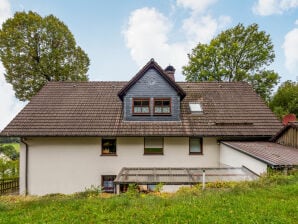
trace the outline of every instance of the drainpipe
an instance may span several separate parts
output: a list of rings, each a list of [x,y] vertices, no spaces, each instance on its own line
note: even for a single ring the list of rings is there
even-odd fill
[[[202,190],[206,189],[205,188],[205,180],[206,182],[205,177],[205,169],[203,169],[202,182]]]
[[[29,146],[27,142],[25,142],[25,138],[21,138],[21,141],[24,145],[25,143],[25,195],[28,195],[28,156]]]

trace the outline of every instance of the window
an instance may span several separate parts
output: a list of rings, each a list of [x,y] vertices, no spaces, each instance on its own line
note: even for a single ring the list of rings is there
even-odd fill
[[[102,141],[102,155],[116,155],[116,139],[114,138],[103,138]]]
[[[150,113],[150,99],[148,98],[146,99],[133,99],[133,114],[136,115],[149,115]]]
[[[170,115],[171,113],[171,102],[170,98],[166,98],[168,99],[154,99],[154,114],[161,115]]]
[[[102,185],[104,192],[113,193],[115,192],[114,179],[117,177],[114,175],[103,175],[102,178]]]
[[[144,154],[149,154],[153,155],[158,154],[163,154],[163,138],[161,137],[145,137],[144,140]]]
[[[202,138],[190,138],[189,141],[189,154],[202,154],[203,150],[202,149]]]
[[[203,110],[200,103],[189,103],[189,106],[191,113],[195,113],[199,114],[203,113]]]

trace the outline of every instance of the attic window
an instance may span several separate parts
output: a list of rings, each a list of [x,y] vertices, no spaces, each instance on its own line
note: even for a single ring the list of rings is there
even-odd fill
[[[170,115],[171,113],[171,102],[170,98],[165,98],[167,99],[154,99],[154,115]]]
[[[133,115],[149,115],[150,113],[150,99],[148,98],[143,99],[135,98],[133,100]]]
[[[200,103],[189,103],[189,106],[191,113],[203,113],[203,110]]]

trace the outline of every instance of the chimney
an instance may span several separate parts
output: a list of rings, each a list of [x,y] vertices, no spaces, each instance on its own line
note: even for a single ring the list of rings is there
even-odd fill
[[[164,70],[168,77],[174,81],[175,81],[175,75],[174,77],[175,72],[175,68],[172,66],[170,65],[166,67],[165,70]]]

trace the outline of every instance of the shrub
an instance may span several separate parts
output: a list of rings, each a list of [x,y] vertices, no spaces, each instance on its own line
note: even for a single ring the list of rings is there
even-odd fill
[[[81,192],[78,192],[74,194],[75,196],[84,197],[98,196],[99,195],[103,192],[102,187],[100,186],[91,185],[89,188],[85,188],[85,191]]]

